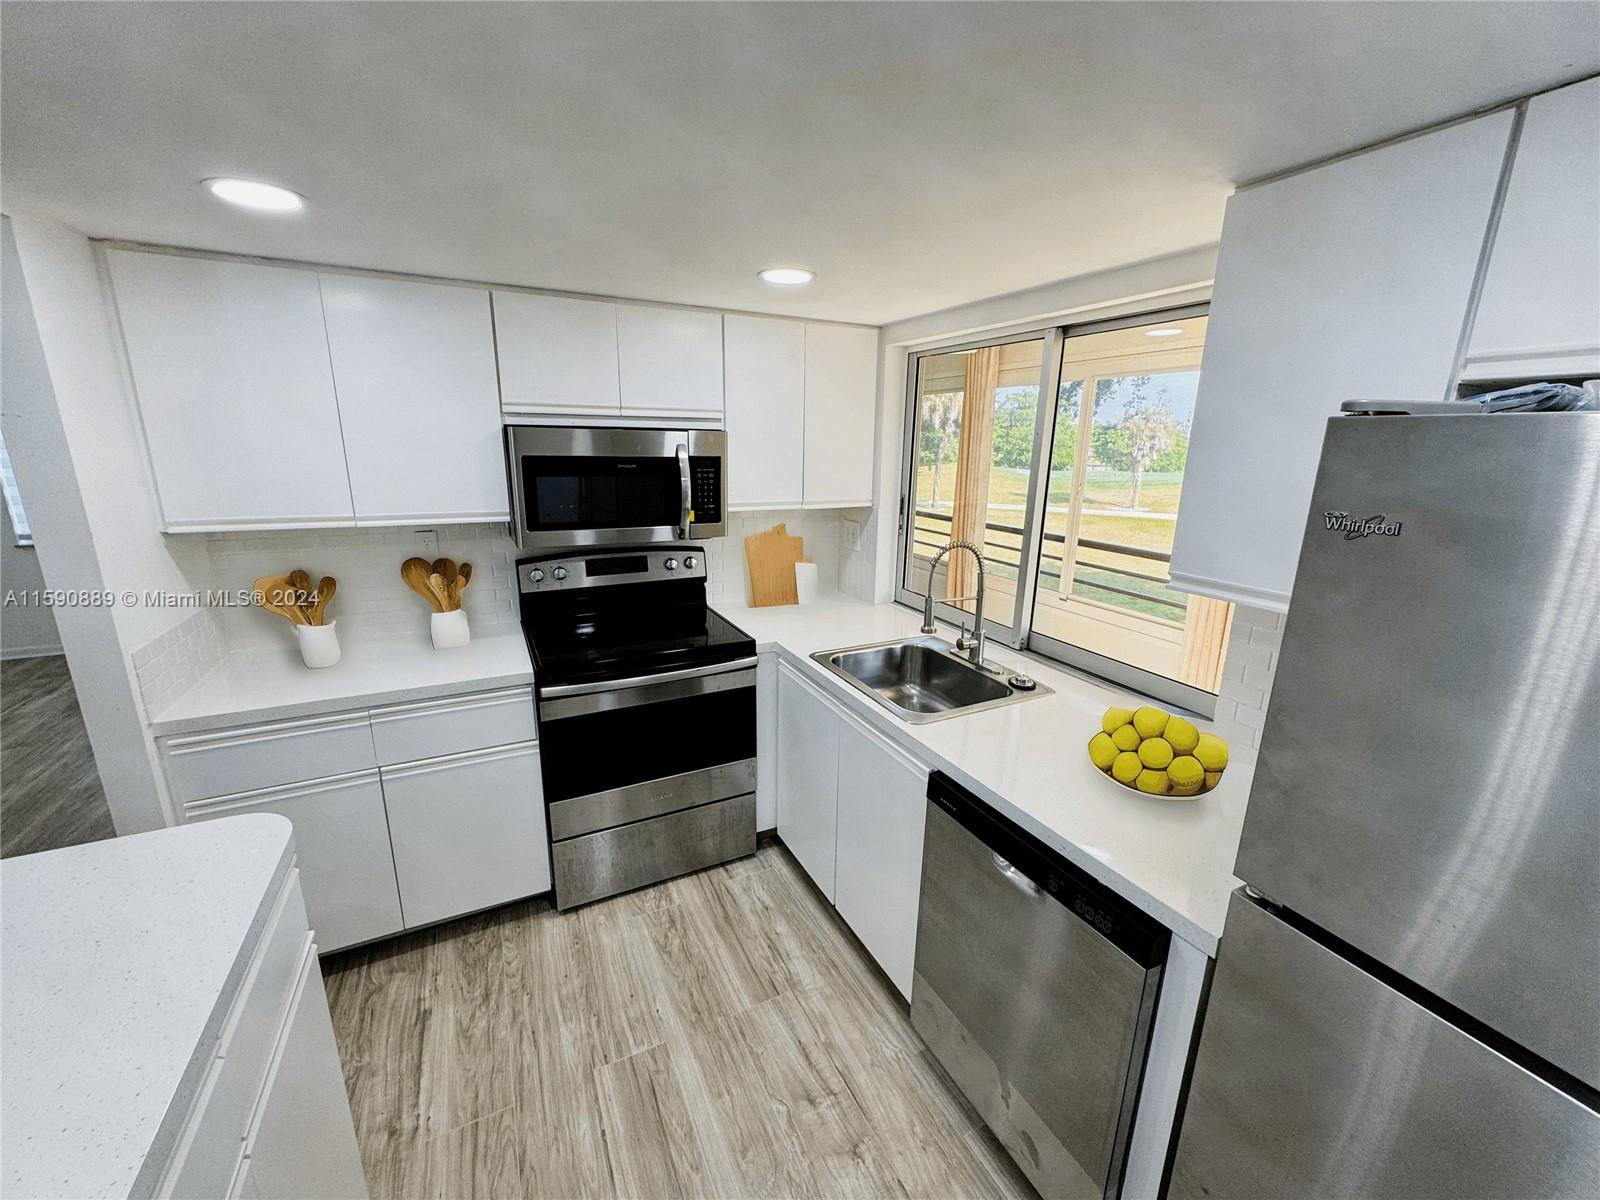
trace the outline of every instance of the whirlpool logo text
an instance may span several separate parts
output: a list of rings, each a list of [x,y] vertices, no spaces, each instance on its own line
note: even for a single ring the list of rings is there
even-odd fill
[[[1323,513],[1326,530],[1343,532],[1347,541],[1375,535],[1382,536],[1400,536],[1402,529],[1402,521],[1388,521],[1384,513],[1365,518],[1356,518],[1344,511],[1327,511]]]

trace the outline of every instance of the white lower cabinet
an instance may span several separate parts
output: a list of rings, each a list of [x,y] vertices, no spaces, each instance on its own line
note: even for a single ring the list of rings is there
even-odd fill
[[[407,928],[424,925],[549,890],[550,882],[549,856],[537,744],[527,743],[449,756],[381,770],[402,913]]]
[[[817,690],[789,663],[780,661],[777,668],[777,829],[781,839],[902,994],[909,999],[912,986],[929,768]]]
[[[281,814],[292,821],[307,910],[323,954],[549,890],[551,880],[532,688],[521,686],[325,716],[162,738],[161,749],[170,787],[188,822],[259,811]]]
[[[928,777],[928,768],[854,718],[842,717],[839,739],[835,895],[837,910],[905,998],[911,997],[920,891]]]
[[[301,894],[299,869],[290,869],[217,1037],[204,1079],[161,1168],[154,1194],[162,1200],[212,1200],[222,1196],[252,1200],[365,1197],[367,1190],[318,959]]]
[[[308,956],[301,974],[290,1014],[271,1066],[255,1125],[245,1147],[246,1162],[240,1186],[241,1194],[268,1200],[299,1200],[306,1197],[335,1198],[364,1197],[368,1194],[322,978],[315,955]]]
[[[831,903],[835,895],[835,844],[837,821],[838,748],[840,716],[830,703],[785,662],[778,663],[777,827],[780,838]]]
[[[242,793],[186,804],[185,820],[204,820],[252,812],[276,812],[292,821],[309,919],[323,953],[401,931],[403,924],[382,787],[376,768],[347,775],[286,787]]]

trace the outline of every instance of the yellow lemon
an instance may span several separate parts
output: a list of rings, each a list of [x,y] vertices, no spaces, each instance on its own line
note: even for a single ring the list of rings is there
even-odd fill
[[[1150,706],[1140,707],[1133,715],[1132,724],[1142,738],[1154,738],[1162,734],[1169,720],[1169,715],[1166,711]]]
[[[1158,737],[1150,737],[1141,742],[1137,752],[1144,766],[1156,770],[1163,770],[1174,760],[1173,747],[1165,739]]]
[[[1181,717],[1173,715],[1168,723],[1163,734],[1178,755],[1187,755],[1192,753],[1196,747],[1200,736],[1199,731],[1193,723]]]
[[[1102,728],[1107,734],[1112,733],[1120,727],[1130,724],[1133,718],[1133,711],[1125,708],[1111,707],[1106,710],[1102,719]]]
[[[1100,732],[1093,736],[1088,744],[1089,756],[1096,767],[1102,771],[1109,770],[1119,751],[1112,739],[1106,732]]]
[[[1119,727],[1109,735],[1119,751],[1135,751],[1139,746],[1141,739],[1138,733],[1130,723]]]
[[[1149,769],[1140,772],[1136,778],[1135,785],[1139,791],[1157,795],[1166,795],[1170,789],[1170,783],[1166,771]]]
[[[1191,756],[1185,755],[1173,759],[1167,768],[1167,773],[1176,794],[1189,795],[1198,793],[1204,782],[1204,771],[1198,760]]]
[[[1141,773],[1143,768],[1138,756],[1131,751],[1118,754],[1111,767],[1111,775],[1118,781],[1125,784],[1132,784]]]
[[[1208,792],[1216,787],[1222,775],[1222,771],[1206,771],[1204,777],[1204,785],[1202,790]]]
[[[1227,743],[1215,735],[1207,733],[1200,735],[1192,754],[1207,772],[1220,772],[1226,768],[1229,760]]]

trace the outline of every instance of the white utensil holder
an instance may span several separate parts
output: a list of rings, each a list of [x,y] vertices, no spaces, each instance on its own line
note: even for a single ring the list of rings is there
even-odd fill
[[[470,630],[465,611],[459,610],[430,614],[430,631],[432,643],[436,650],[440,650],[467,645],[470,641]]]
[[[815,600],[819,586],[818,564],[797,561],[794,566],[796,585],[797,603],[806,604]]]
[[[321,626],[298,625],[294,626],[300,653],[305,666],[314,669],[331,667],[340,661],[341,650],[336,631],[337,620]]]

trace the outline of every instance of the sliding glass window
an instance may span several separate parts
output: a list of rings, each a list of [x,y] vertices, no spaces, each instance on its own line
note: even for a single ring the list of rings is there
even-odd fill
[[[970,625],[977,572],[970,554],[952,551],[928,578],[935,553],[954,539],[982,545],[986,580],[985,624],[990,635],[1209,715],[1220,680],[1232,606],[1175,591],[1167,576],[1207,321],[1201,308],[1082,328],[1055,329],[999,343],[941,349],[913,356],[909,369],[910,413],[900,599],[915,604],[931,585],[943,617]]]

